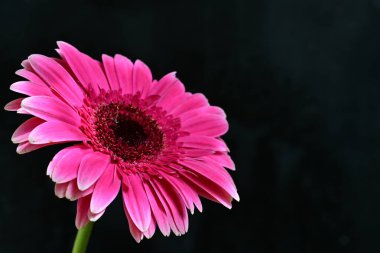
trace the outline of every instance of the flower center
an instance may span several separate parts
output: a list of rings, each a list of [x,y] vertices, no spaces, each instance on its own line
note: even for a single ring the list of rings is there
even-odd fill
[[[94,118],[93,125],[95,132],[95,137],[99,143],[110,151],[115,158],[119,158],[126,162],[132,163],[150,160],[159,154],[163,147],[164,136],[156,121],[152,117],[133,105],[125,105],[125,104],[117,102],[99,106],[94,112]]]
[[[114,133],[116,138],[121,139],[123,144],[133,147],[135,147],[146,142],[148,137],[145,133],[143,128],[139,123],[127,118],[123,120],[119,121],[118,119],[117,123],[110,125],[110,127],[113,131]]]

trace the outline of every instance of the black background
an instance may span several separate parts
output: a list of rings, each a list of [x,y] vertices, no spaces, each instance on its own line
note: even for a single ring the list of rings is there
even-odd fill
[[[95,225],[88,252],[284,252],[379,252],[380,220],[380,169],[380,102],[380,0],[310,0],[166,1],[118,1],[114,0],[82,1],[20,1],[2,0],[0,6],[0,61],[1,105],[18,96],[7,89],[11,83],[20,79],[14,73],[23,59],[35,52],[55,57],[56,40],[67,41],[98,60],[102,52],[109,54],[121,53],[133,59],[141,59],[151,68],[155,78],[175,70],[190,92],[203,92],[211,103],[225,108],[230,124],[230,130],[225,137],[238,170],[232,173],[242,199],[230,210],[205,200],[203,213],[190,216],[190,230],[185,236],[164,238],[159,232],[151,239],[138,244],[131,238],[119,199],[108,208],[106,213]],[[74,225],[75,203],[55,198],[53,184],[45,174],[47,164],[59,147],[50,147],[25,155],[16,155],[10,136],[16,127],[26,118],[22,115],[1,111],[0,196],[0,252],[69,252],[76,232]]]

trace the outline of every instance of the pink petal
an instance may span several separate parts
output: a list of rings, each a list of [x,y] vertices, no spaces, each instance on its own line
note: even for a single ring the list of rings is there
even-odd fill
[[[149,91],[149,95],[158,95],[162,96],[166,94],[171,88],[174,83],[175,83],[180,81],[176,78],[176,72],[172,72],[162,77],[154,86],[153,84],[151,88]]]
[[[20,76],[23,77],[33,83],[37,84],[41,86],[43,85],[47,87],[48,87],[46,83],[37,75],[31,71],[30,71],[26,69],[21,69],[15,72],[15,73]]]
[[[148,229],[148,230],[143,233],[146,238],[149,239],[154,235],[156,227],[156,223],[153,216],[152,215],[152,220]]]
[[[25,69],[32,72],[33,71],[34,71],[28,59],[25,59],[27,60],[23,60],[21,63],[21,66]]]
[[[86,196],[92,193],[93,193],[94,187],[92,186],[89,188],[83,191],[79,190],[78,186],[77,185],[77,180],[74,179],[68,183],[68,185],[67,189],[65,193],[65,197],[71,201],[74,201],[78,199]]]
[[[23,154],[28,153],[30,152],[38,149],[44,147],[51,145],[52,145],[52,143],[40,144],[31,144],[28,140],[27,142],[23,142],[18,145],[16,151],[19,154]]]
[[[150,70],[142,61],[138,60],[134,63],[133,70],[133,91],[134,93],[141,92],[143,99],[147,93],[152,82],[152,74]]]
[[[116,72],[114,59],[111,57],[107,55],[102,55],[102,58],[103,64],[108,81],[111,90],[116,90],[116,91],[120,89],[118,78]]]
[[[193,135],[188,135],[190,136],[185,136],[177,138],[177,142],[183,142],[181,145],[182,147],[199,149],[203,149],[217,151],[229,151],[228,147],[227,146],[222,140],[207,136]]]
[[[170,86],[161,97],[159,101],[157,102],[157,106],[164,108],[170,108],[170,106],[174,104],[180,102],[178,101],[184,98],[183,96],[185,93],[185,89],[183,84],[179,81],[177,81]]]
[[[131,174],[124,177],[122,192],[123,194],[123,199],[127,210],[132,220],[139,230],[143,232],[148,229],[151,221],[151,211],[148,199],[143,186],[142,181],[139,175],[135,174]]]
[[[43,123],[44,121],[36,117],[32,117],[34,118],[31,118],[22,123],[15,131],[12,136],[11,139],[13,143],[19,143],[28,141],[28,137],[31,131],[37,126]]]
[[[206,107],[207,109],[206,108],[207,113],[218,115],[224,118],[226,118],[226,114],[222,108],[215,106],[210,106]]]
[[[81,146],[85,147],[82,145],[75,145],[63,149],[58,152],[53,158],[50,162],[47,169],[47,175],[51,177],[54,169],[55,168],[57,163],[61,160],[64,155],[65,155],[73,149],[78,148],[76,147]]]
[[[220,166],[216,166],[211,163],[207,163],[199,161],[187,159],[179,162],[179,163],[192,170],[198,173],[207,178],[222,188],[227,192],[235,199],[239,202],[239,196],[235,185],[231,177],[228,173],[224,168]]]
[[[52,95],[52,94],[49,88],[45,85],[36,84],[28,81],[19,81],[14,83],[10,86],[10,90],[23,94],[30,96],[35,96],[44,95],[48,95],[46,96]]]
[[[181,197],[192,214],[194,213],[194,204],[201,213],[202,211],[202,205],[198,195],[193,189],[179,178],[171,176],[166,176],[165,178],[169,181],[171,185],[175,188],[180,195]]]
[[[222,166],[232,170],[235,170],[235,165],[230,156],[225,152],[215,152],[214,154],[207,156],[210,160],[214,161]],[[205,157],[203,157],[199,159],[201,159],[201,160]]]
[[[46,122],[36,127],[29,135],[29,142],[32,144],[47,144],[61,142],[79,141],[83,141],[87,138],[78,128],[68,124],[62,122],[54,121]]]
[[[165,210],[160,201],[153,190],[151,185],[145,182],[144,183],[144,188],[149,201],[152,212],[152,216],[154,216],[158,226],[160,230],[164,236],[169,236],[170,232],[170,226],[166,215]]]
[[[127,212],[127,207],[125,206],[125,202],[123,203],[124,211],[125,213],[127,218],[129,227],[131,234],[138,244],[143,238],[143,233],[140,231],[132,220],[128,211]]]
[[[35,96],[29,97],[24,99],[21,104],[22,108],[31,114],[47,121],[61,121],[74,126],[81,126],[81,121],[80,116],[74,111],[66,104],[57,98],[45,96]]]
[[[181,123],[183,130],[190,132],[195,135],[204,135],[212,137],[218,137],[226,133],[228,129],[228,125],[227,121],[223,118],[219,116],[213,115],[208,115],[204,117],[201,116],[188,121],[182,122]]]
[[[192,94],[187,100],[180,104],[172,110],[171,111],[170,113],[174,115],[177,115],[185,113],[189,111],[204,107],[208,106],[209,104],[207,99],[203,94],[197,93],[199,94]]]
[[[62,66],[52,59],[48,57],[41,55],[31,55],[29,58],[31,64],[33,68],[44,81],[48,84],[69,104],[74,106],[78,106],[82,105],[83,97],[83,93],[78,85]]]
[[[181,234],[183,234],[187,232],[188,228],[188,217],[186,209],[184,203],[181,198],[177,191],[166,181],[166,180],[163,179],[159,180],[153,180],[154,183],[157,188],[167,202],[169,208],[173,216],[175,224]]]
[[[101,67],[99,62],[84,54],[71,45],[65,42],[59,41],[57,43],[60,49],[58,51],[70,67],[75,75],[85,88],[91,88],[98,92],[98,88],[106,90],[109,90],[109,86],[107,80]]]
[[[231,195],[228,193],[222,188],[210,180],[199,174],[195,175],[191,173],[182,173],[184,181],[186,179],[188,179],[187,183],[194,189],[196,189],[199,194],[204,197],[222,204],[226,207],[230,209],[232,208],[232,207],[231,203],[232,199]]]
[[[60,184],[55,184],[55,195],[59,198],[64,198],[65,196],[68,184],[69,183],[64,183]]]
[[[19,98],[14,100],[13,100],[8,103],[4,106],[4,109],[8,111],[18,111],[16,110],[20,109],[22,101],[26,98]]]
[[[203,117],[207,117],[210,115],[212,115],[212,117],[218,116],[223,119],[226,119],[226,115],[224,111],[220,108],[215,106],[205,106],[203,107],[196,108],[193,110],[189,110],[185,112],[183,112],[177,115],[181,120],[181,122],[184,122],[194,120],[194,118],[198,118],[201,114],[202,116]]]
[[[105,212],[105,210],[100,211],[102,212],[96,213],[92,213],[89,209],[88,213],[88,217],[90,221],[94,222],[98,220]]]
[[[82,228],[90,222],[88,216],[89,207],[90,205],[91,195],[88,195],[88,196],[78,199],[77,204],[77,211],[76,215],[75,224],[78,230]]]
[[[119,178],[114,164],[110,164],[106,169],[102,176],[100,177],[95,186],[90,206],[90,210],[94,213],[98,213],[105,209],[116,197],[119,191],[121,182]]]
[[[174,216],[171,210],[171,208],[164,196],[156,185],[156,184],[151,181],[151,186],[156,195],[158,200],[157,202],[161,204],[164,209],[168,223],[171,229],[176,236],[182,235],[181,234],[181,233],[177,227],[177,225],[174,219]]]
[[[116,54],[114,60],[116,72],[119,83],[119,85],[122,90],[124,94],[133,94],[133,68],[133,64],[128,58],[118,54]]]
[[[57,183],[64,183],[72,180],[76,178],[78,172],[79,166],[83,157],[90,152],[90,149],[82,145],[71,149],[64,155],[62,157],[55,165],[53,169],[52,178],[53,181]]]
[[[21,114],[32,115],[28,112],[23,108],[19,108],[17,111],[18,114]]]
[[[190,120],[194,120],[194,118],[198,118],[201,114],[204,117],[208,117],[206,116],[211,115],[215,116],[213,114],[209,112],[208,108],[210,108],[210,106],[206,106],[208,107],[204,107],[196,108],[197,109],[187,111],[178,115],[177,118],[178,116],[181,120],[181,122],[190,121]]]
[[[166,111],[169,112],[176,108],[180,104],[187,100],[192,95],[189,93],[185,93],[181,94],[173,94],[171,98],[167,97],[163,98],[162,97],[158,104],[164,108],[165,108]]]
[[[81,191],[85,190],[95,183],[100,177],[103,173],[109,164],[110,163],[109,158],[109,156],[99,152],[96,152],[92,153],[87,154],[89,155],[84,156],[81,163],[79,167],[77,181],[78,179],[78,187]]]

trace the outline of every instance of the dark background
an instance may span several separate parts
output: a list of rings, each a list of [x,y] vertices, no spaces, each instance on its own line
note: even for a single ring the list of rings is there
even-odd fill
[[[223,107],[229,117],[230,131],[225,137],[238,170],[232,173],[242,199],[230,210],[205,200],[203,214],[197,213],[190,217],[190,230],[185,236],[164,238],[159,232],[151,239],[138,244],[131,238],[119,199],[95,225],[88,252],[259,252],[379,252],[380,201],[380,116],[380,0],[295,0],[182,1],[121,1],[112,0],[84,1],[20,1],[2,0],[0,4],[0,76],[2,105],[18,96],[9,90],[9,84],[20,79],[14,73],[23,59],[34,52],[54,56],[55,40],[65,40],[99,60],[101,53],[113,54],[121,53],[133,59],[143,59],[151,68],[156,79],[175,69],[189,91],[204,93],[213,104]],[[76,232],[74,225],[75,203],[55,198],[53,184],[45,174],[47,164],[59,147],[49,147],[21,156],[15,153],[16,146],[10,142],[10,136],[25,117],[1,110],[0,197],[0,252],[69,252]]]

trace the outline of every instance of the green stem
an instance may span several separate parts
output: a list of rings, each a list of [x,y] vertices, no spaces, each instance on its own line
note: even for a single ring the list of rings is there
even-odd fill
[[[78,230],[74,244],[73,248],[72,253],[85,253],[91,233],[93,226],[94,223],[93,222],[89,222],[87,225],[79,230]]]

